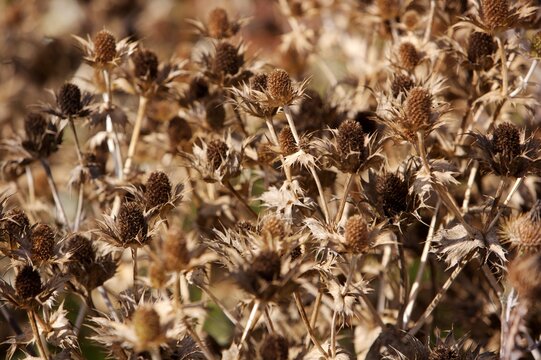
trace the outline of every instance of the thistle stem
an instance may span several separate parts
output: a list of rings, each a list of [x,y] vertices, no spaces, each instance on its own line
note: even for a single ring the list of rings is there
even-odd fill
[[[340,202],[338,210],[334,219],[334,223],[335,227],[338,225],[342,217],[345,207],[347,200],[348,195],[354,180],[355,174],[356,173],[349,173],[348,176],[344,190],[342,198]]]
[[[237,360],[240,359],[240,355],[241,353],[242,347],[252,327],[257,321],[258,320],[260,315],[259,308],[261,304],[260,300],[255,300],[255,302],[250,313],[249,317],[241,337],[240,342],[238,347],[238,351]]]
[[[34,204],[35,200],[35,191],[34,180],[31,168],[27,165],[26,167],[25,165],[25,173],[28,187],[29,197],[29,202]]]
[[[77,155],[79,163],[81,167],[84,166],[83,160],[83,156],[80,145],[75,125],[72,117],[69,117],[68,120],[69,123],[73,133],[76,150]]]
[[[279,146],[279,141],[272,120],[272,118],[267,118],[266,120],[266,124],[269,130],[270,135],[272,141],[275,146]],[[292,180],[291,170],[289,166],[285,165],[285,160],[283,155],[280,155],[280,159],[283,167],[286,178],[290,183]]]
[[[423,41],[425,44],[429,42],[431,36],[435,11],[436,5],[436,0],[430,0],[430,4],[429,17],[427,22],[427,26],[425,32]]]
[[[502,85],[501,92],[504,97],[507,96],[508,92],[508,71],[506,61],[506,53],[504,44],[502,39],[498,36],[496,36],[496,41],[498,44],[500,59],[501,65]]]
[[[469,175],[463,202],[462,207],[462,211],[463,213],[467,213],[469,208],[469,204],[471,196],[473,186],[479,167],[479,162],[475,160]]]
[[[137,303],[139,302],[139,298],[137,282],[138,269],[137,262],[138,255],[137,252],[138,248],[131,248],[132,257],[133,263],[133,289],[135,302]]]
[[[497,223],[498,220],[502,213],[505,206],[507,206],[515,192],[516,192],[522,183],[525,177],[521,177],[516,179],[514,184],[513,185],[506,198],[502,204],[502,206],[498,211],[491,222],[487,228],[486,232],[490,231]]]
[[[49,353],[46,344],[43,343],[41,335],[39,332],[36,321],[36,316],[34,311],[32,310],[28,310],[27,313],[28,318],[34,335],[40,356],[43,359],[49,359]]]
[[[322,290],[318,288],[318,292],[315,301],[310,320],[310,324],[311,328],[314,328],[317,322],[317,320],[319,312],[319,308],[321,305],[323,294]],[[308,346],[310,342],[310,334],[307,334],[305,338],[304,347]]]
[[[58,192],[58,189],[54,180],[50,166],[47,159],[42,158],[40,161],[44,170],[46,174],[48,183],[55,203],[58,211],[61,217],[60,221],[69,229],[71,228],[65,211]]]
[[[324,350],[315,335],[307,317],[304,307],[301,302],[300,297],[297,291],[295,292],[294,293],[294,299],[300,315],[303,322],[311,339],[314,344],[325,358],[325,359],[329,359],[329,355]]]
[[[125,162],[123,171],[125,175],[129,174],[131,170],[133,159],[138,141],[140,133],[148,102],[148,98],[144,96],[139,96],[139,104],[136,118],[128,150],[127,158]]]
[[[538,59],[534,59],[531,64],[531,65],[527,74],[518,87],[509,94],[509,98],[510,96],[512,98],[516,96],[523,90],[528,86],[530,80],[533,75],[539,61]]]
[[[103,285],[99,287],[98,286],[98,290],[103,299],[105,304],[115,321],[120,322],[120,319],[115,309],[114,308],[112,303],[107,292],[107,291]]]
[[[317,173],[314,166],[310,166],[310,171],[316,184],[319,194],[321,206],[325,219],[326,224],[330,224],[330,218],[328,206],[324,196],[324,191],[321,182]]]
[[[77,204],[76,214],[74,222],[74,231],[78,231],[80,224],[81,219],[84,200],[84,184],[81,182],[79,185],[78,199]]]
[[[275,333],[275,329],[271,318],[267,306],[265,306],[264,311],[264,315],[266,323],[266,325],[270,334],[274,334]]]

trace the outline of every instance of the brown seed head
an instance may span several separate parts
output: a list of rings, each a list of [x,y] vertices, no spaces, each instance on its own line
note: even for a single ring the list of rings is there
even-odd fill
[[[60,89],[57,98],[58,105],[63,113],[67,115],[71,116],[75,115],[80,112],[83,106],[81,100],[81,92],[78,86],[71,83],[65,83]]]
[[[112,61],[116,55],[116,40],[112,33],[106,30],[101,30],[95,35],[94,39],[95,61],[102,65]]]
[[[411,72],[418,64],[420,60],[420,56],[415,47],[411,42],[405,42],[400,45],[398,52],[400,61],[402,67]]]
[[[497,154],[507,154],[511,159],[519,155],[521,151],[520,138],[520,133],[518,128],[514,125],[510,123],[503,123],[498,126],[493,130],[493,134],[492,143],[494,150]]]
[[[18,239],[22,237],[27,233],[30,228],[30,224],[29,220],[24,211],[19,208],[14,208],[6,213],[4,217],[5,218],[3,226],[5,230],[11,239]]]
[[[151,342],[159,338],[161,334],[160,316],[152,307],[148,306],[141,306],[136,309],[133,315],[132,319],[132,323],[136,334],[139,340],[144,343]]]
[[[168,135],[171,148],[176,148],[181,142],[190,140],[192,136],[192,129],[188,123],[185,119],[178,116],[174,116],[169,122],[167,130]]]
[[[356,172],[359,167],[365,158],[364,133],[361,125],[357,121],[349,119],[341,123],[338,129],[338,133],[336,139],[338,152],[345,170],[349,172]]]
[[[512,246],[525,251],[538,251],[541,247],[541,223],[539,220],[525,214],[523,214],[517,217],[512,218],[505,223],[502,229],[502,233],[504,237]]]
[[[532,57],[539,59],[541,58],[541,31],[539,31],[532,37],[530,45],[531,50],[530,51]]]
[[[276,216],[270,216],[264,219],[261,229],[261,234],[265,236],[270,236],[271,238],[278,239],[282,240],[286,235],[286,227],[284,221],[280,218]]]
[[[39,142],[45,133],[47,128],[47,122],[45,118],[41,113],[31,112],[26,115],[24,123],[25,131],[27,140],[37,147],[39,147]]]
[[[206,120],[212,129],[217,130],[222,129],[224,125],[226,117],[226,113],[225,108],[222,102],[218,100],[211,100],[206,106]]]
[[[221,140],[213,140],[208,143],[207,152],[207,158],[213,170],[217,170],[221,165],[227,156],[227,152],[229,149],[226,143]]]
[[[346,224],[345,229],[345,244],[348,250],[349,251],[355,254],[361,254],[365,253],[369,250],[370,246],[370,241],[368,231],[368,226],[364,218],[360,215],[356,215],[349,218]]]
[[[267,90],[268,76],[267,74],[261,73],[262,74],[258,74],[251,78],[250,83],[251,87],[253,90],[262,91],[262,92]]]
[[[90,266],[94,262],[96,253],[93,247],[91,240],[83,236],[77,234],[69,240],[68,247],[68,251],[72,254],[70,260],[74,262],[78,265],[86,266]]]
[[[280,256],[275,252],[266,250],[268,251],[263,251],[257,256],[253,259],[252,266],[251,270],[261,278],[269,282],[273,280],[278,278],[280,274],[281,262]]]
[[[520,256],[513,260],[508,266],[508,280],[513,287],[518,293],[519,297],[523,300],[534,303],[541,297],[541,253],[536,253],[536,254]]]
[[[213,69],[215,73],[233,75],[237,74],[240,68],[244,64],[243,56],[239,54],[237,48],[231,44],[227,42],[222,42],[217,45],[213,65]]]
[[[481,63],[495,52],[497,48],[497,46],[491,35],[483,32],[473,32],[470,34],[467,51],[468,60],[473,63],[477,64]],[[491,60],[489,66],[492,62]]]
[[[121,207],[116,221],[119,232],[120,239],[125,247],[132,245],[138,242],[137,240],[144,242],[146,239],[148,227],[142,210],[140,206],[134,202],[126,202]]]
[[[207,96],[209,93],[209,86],[206,80],[202,77],[197,76],[197,77],[192,78],[189,85],[189,90],[188,94],[190,99],[193,100],[200,100]]]
[[[406,182],[398,175],[392,173],[388,173],[379,178],[377,183],[376,188],[385,216],[389,217],[393,217],[407,210],[408,187]]]
[[[263,360],[288,360],[289,346],[288,342],[286,338],[280,335],[274,334],[276,335],[268,335],[263,342],[260,349],[260,353]]]
[[[481,9],[481,13],[483,22],[487,28],[491,31],[504,30],[508,28],[510,24],[510,17],[511,13],[509,4],[508,0],[480,0]]]
[[[18,295],[22,298],[26,300],[33,298],[39,294],[42,290],[41,278],[39,272],[30,265],[27,265],[20,269],[15,279],[15,289]]]
[[[155,53],[149,50],[138,50],[131,56],[134,66],[134,72],[135,76],[141,79],[146,80],[156,80],[158,73],[158,59]]]
[[[293,94],[293,87],[291,79],[288,73],[281,69],[274,69],[268,76],[267,83],[267,87],[269,94],[275,101],[281,105],[288,105],[290,101]]]
[[[430,352],[428,360],[458,360],[460,359],[460,355],[458,351],[458,350],[453,347],[447,346],[443,344],[439,344],[433,349]]]
[[[155,171],[150,174],[145,187],[145,198],[146,208],[149,209],[166,204],[170,200],[172,188],[168,176],[164,173],[160,171]]]
[[[163,244],[163,262],[167,271],[181,271],[189,262],[190,258],[185,235],[179,228],[171,228],[167,233],[167,235]]]
[[[55,238],[55,233],[52,228],[48,225],[44,224],[39,224],[32,229],[31,239],[32,247],[32,255],[33,259],[40,261],[46,261],[52,258],[54,254]]]
[[[419,23],[420,17],[419,19],[419,14],[417,11],[413,10],[407,10],[402,17],[402,22],[408,29],[409,30],[413,30]]]
[[[229,27],[229,21],[227,12],[222,8],[217,8],[212,9],[208,15],[207,26],[209,35],[214,38],[219,39],[226,37]]]
[[[285,126],[280,132],[278,138],[279,144],[280,146],[280,150],[284,156],[290,155],[298,151],[298,147],[296,144],[295,139],[291,130],[289,126]]]
[[[409,76],[401,74],[396,74],[393,79],[391,86],[392,93],[394,97],[396,97],[401,93],[406,93],[411,89],[413,88],[414,84],[414,83]]]
[[[425,89],[421,87],[414,87],[408,94],[405,106],[406,120],[407,124],[411,127],[411,131],[415,132],[424,129],[430,125],[430,119],[432,103],[432,98],[430,93]]]

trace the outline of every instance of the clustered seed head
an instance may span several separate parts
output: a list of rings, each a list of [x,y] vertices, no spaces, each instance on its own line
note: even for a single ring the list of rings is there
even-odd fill
[[[29,220],[24,211],[19,208],[14,208],[9,211],[5,214],[3,227],[11,239],[17,239],[23,237],[27,232],[30,228],[30,224]]]
[[[338,151],[342,164],[347,172],[355,173],[364,160],[365,156],[364,133],[361,125],[356,120],[346,120],[339,125],[337,137],[336,139]]]
[[[150,174],[145,187],[145,201],[147,209],[149,209],[166,204],[170,200],[171,196],[172,187],[169,179],[167,175],[160,171],[155,171]]]
[[[237,74],[240,68],[244,64],[243,56],[239,54],[237,48],[231,44],[227,42],[222,42],[217,45],[213,64],[213,68],[214,72],[229,75],[233,75]]]
[[[405,42],[400,45],[398,52],[400,61],[402,67],[409,71],[413,70],[418,64],[420,60],[420,55],[415,47],[411,42]]]
[[[42,291],[42,287],[41,278],[39,272],[30,265],[26,265],[21,269],[20,269],[15,279],[15,289],[17,294],[22,298],[26,300],[32,299],[36,296]]]
[[[197,77],[192,78],[189,85],[189,92],[188,92],[190,100],[200,100],[206,97],[209,93],[209,86],[206,80],[202,77],[197,76]]]
[[[58,105],[64,115],[72,116],[78,114],[81,110],[83,106],[81,100],[81,92],[78,86],[71,83],[65,83],[60,89],[57,98]]]
[[[376,188],[384,214],[388,217],[393,217],[407,210],[408,185],[398,174],[388,173],[378,179]]]
[[[70,260],[74,262],[78,265],[80,265],[84,267],[89,266],[94,262],[96,253],[92,244],[91,240],[81,235],[77,234],[71,238],[68,244],[68,251],[72,253]]]
[[[392,93],[394,97],[396,97],[401,93],[406,93],[411,89],[413,88],[414,84],[414,83],[409,76],[401,74],[396,74],[393,79],[391,86]]]
[[[541,31],[539,31],[532,37],[530,45],[530,52],[532,56],[533,57],[539,59],[541,58]]]
[[[432,98],[430,93],[425,89],[421,87],[414,87],[408,94],[405,105],[406,122],[411,128],[410,130],[414,132],[425,129],[430,125],[430,119],[432,103]]]
[[[506,226],[506,234],[512,246],[514,246],[522,250],[528,251],[533,250],[535,251],[541,249],[541,225],[539,221],[532,219],[530,216],[523,215],[511,220]]]
[[[161,334],[160,316],[152,307],[148,306],[141,306],[136,309],[133,315],[132,319],[132,323],[136,334],[138,338],[141,342],[151,342],[157,339]]]
[[[44,116],[39,113],[32,112],[26,115],[24,124],[26,137],[22,144],[25,149],[29,151],[38,153],[37,155],[41,157],[46,157],[57,150],[58,146],[61,141],[61,137],[57,135],[58,128],[53,124],[48,122]]]
[[[268,76],[267,83],[267,87],[269,94],[275,101],[281,105],[288,105],[290,101],[293,94],[293,87],[291,79],[288,73],[281,69],[274,69]]]
[[[513,158],[519,155],[521,151],[520,138],[520,133],[518,128],[514,125],[510,123],[504,123],[499,125],[493,130],[493,134],[492,143],[494,150],[497,154],[506,154],[510,157]]]
[[[365,253],[369,250],[370,246],[370,242],[368,230],[368,225],[365,220],[361,215],[354,215],[348,219],[345,228],[345,243],[349,251],[356,254],[361,254]]]
[[[284,221],[280,218],[276,216],[268,216],[264,221],[261,228],[261,233],[264,235],[270,235],[271,238],[279,239],[283,239],[286,235],[286,227]]]
[[[120,239],[125,247],[138,242],[138,234],[140,242],[146,240],[148,226],[141,208],[136,202],[125,202],[120,209],[116,221],[119,232]]]
[[[280,132],[278,136],[278,141],[280,146],[280,150],[284,156],[290,155],[298,151],[298,147],[295,141],[295,139],[290,127],[286,125]]]
[[[476,32],[471,32],[469,39],[467,51],[468,60],[474,64],[481,63],[485,59],[493,54],[496,50],[497,46],[491,35],[483,32]]]
[[[26,139],[30,142],[37,148],[41,145],[40,142],[46,131],[47,127],[47,122],[44,116],[41,113],[31,112],[26,115],[24,123],[25,131],[26,135]]]
[[[221,140],[217,139],[209,142],[207,148],[207,158],[213,170],[217,170],[220,167],[227,156],[227,152],[229,149],[226,143]]]
[[[100,64],[103,65],[110,62],[115,58],[116,54],[116,40],[112,33],[106,30],[100,30],[96,35],[94,39],[95,61]]]
[[[453,347],[446,346],[442,344],[440,344],[435,347],[435,348],[431,350],[428,360],[458,360],[460,355],[458,351]]]
[[[222,8],[219,7],[212,9],[208,15],[207,26],[209,35],[214,38],[219,39],[226,37],[229,27],[229,21],[227,12]]]
[[[190,258],[185,235],[180,229],[175,228],[171,228],[168,232],[163,245],[163,260],[166,270],[171,271],[181,271],[189,262]]]
[[[156,80],[158,73],[158,60],[157,55],[153,52],[149,50],[141,50],[141,49],[132,54],[132,59],[134,66],[134,72],[135,76],[141,79],[146,80]]]
[[[536,254],[520,256],[513,260],[508,266],[508,279],[510,283],[517,292],[520,298],[523,300],[536,303],[541,296],[541,253],[536,253]]]
[[[190,140],[192,136],[192,129],[188,123],[185,119],[178,116],[175,116],[170,120],[168,125],[167,132],[169,138],[170,146],[175,149],[181,142]]]
[[[268,80],[268,75],[263,73],[256,75],[252,77],[250,81],[251,87],[254,90],[263,92],[267,90]]]
[[[274,251],[267,250],[262,252],[253,259],[252,266],[251,270],[261,278],[269,282],[273,280],[278,278],[280,274],[281,262],[280,256]]]
[[[48,225],[44,224],[39,224],[32,229],[31,239],[32,249],[32,255],[33,259],[40,261],[46,261],[52,258],[54,254],[55,238],[55,233],[52,228]]]
[[[225,122],[226,116],[226,112],[222,102],[218,100],[214,100],[209,102],[206,106],[206,120],[212,129],[218,130],[223,128]]]
[[[492,31],[502,30],[507,29],[509,25],[510,14],[511,16],[510,8],[508,0],[481,0],[481,11],[483,22],[485,26]]]
[[[263,342],[260,351],[263,360],[288,360],[289,346],[287,339],[285,337],[275,334],[277,335],[268,335]]]

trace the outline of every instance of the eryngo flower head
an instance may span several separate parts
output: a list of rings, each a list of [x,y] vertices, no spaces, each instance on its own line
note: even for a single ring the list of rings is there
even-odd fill
[[[248,66],[245,56],[246,48],[245,44],[241,42],[237,46],[228,41],[223,40],[214,44],[212,51],[205,53],[201,56],[200,63],[203,69],[203,73],[211,82],[224,87],[236,86],[247,81],[252,74],[250,71],[246,70]]]
[[[93,67],[98,70],[107,69],[111,69],[118,66],[129,56],[134,52],[137,47],[137,42],[132,42],[127,38],[117,41],[114,35],[110,32],[104,29],[96,33],[93,39],[88,35],[86,39],[73,35],[84,53],[84,60]]]
[[[490,34],[484,32],[474,31],[469,36],[467,51],[467,58],[471,67],[478,69],[487,70],[492,67],[493,63],[492,55],[494,54],[497,48],[497,45]]]
[[[1,215],[0,219],[0,233],[2,237],[1,240],[7,240],[11,245],[9,246],[14,246],[15,243],[19,242],[21,238],[28,236],[30,229],[30,224],[29,220],[27,216],[23,210],[19,208],[14,208]]]
[[[503,243],[509,243],[510,246],[518,249],[522,252],[538,252],[541,248],[541,225],[540,210],[541,204],[538,200],[529,212],[519,214],[519,215],[512,216],[504,221],[500,229],[500,236]]]
[[[169,202],[171,198],[172,188],[169,178],[164,172],[158,171],[153,171],[149,176],[146,183],[145,188],[145,198],[146,208],[149,209],[154,207],[163,205]]]
[[[92,96],[89,92],[82,92],[80,88],[75,84],[67,82],[66,81],[54,95],[55,99],[55,105],[45,104],[41,104],[36,107],[41,111],[56,116],[60,119],[77,118],[82,118],[90,116],[93,112],[90,107]]]
[[[27,157],[37,159],[46,158],[58,150],[59,146],[62,142],[62,131],[59,127],[59,124],[44,117],[41,113],[31,112],[24,119],[25,136],[21,143],[23,150],[27,152]]]
[[[246,21],[246,19],[239,19],[231,20],[226,10],[220,7],[217,7],[208,12],[206,23],[201,21],[188,19],[188,22],[194,26],[201,35],[217,39],[229,38],[235,35]]]
[[[261,345],[259,353],[260,353],[263,360],[287,360],[289,352],[289,346],[288,342],[286,338],[277,334],[266,336]]]
[[[525,131],[510,123],[504,123],[495,127],[489,136],[479,133],[470,133],[476,142],[473,145],[473,155],[481,164],[486,171],[492,172],[500,176],[510,176],[519,178],[531,173],[538,173],[541,162],[539,158],[539,141],[532,136],[526,137]]]
[[[527,20],[536,11],[536,7],[531,6],[527,3],[504,0],[481,0],[478,14],[471,15],[467,22],[471,23],[474,27],[481,29],[486,32],[493,35],[505,32],[507,30],[518,25],[522,22]]]

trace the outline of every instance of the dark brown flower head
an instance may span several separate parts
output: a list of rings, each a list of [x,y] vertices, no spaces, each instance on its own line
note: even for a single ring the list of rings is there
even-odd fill
[[[101,30],[96,34],[94,38],[95,56],[95,61],[100,64],[103,65],[112,61],[115,57],[117,53],[116,50],[116,40],[112,33],[106,30]]]
[[[32,248],[32,258],[39,261],[46,261],[52,258],[54,254],[55,238],[55,233],[52,228],[48,225],[44,224],[39,224],[32,228],[31,240]]]
[[[208,143],[207,152],[207,158],[212,167],[213,170],[217,170],[223,162],[227,155],[228,147],[226,143],[221,140],[213,140]]]
[[[370,246],[370,240],[368,230],[368,225],[364,218],[360,215],[357,215],[350,217],[346,223],[345,230],[345,245],[347,250],[355,254],[361,254],[365,253],[369,250]]]
[[[71,254],[70,260],[73,261],[77,265],[85,267],[90,266],[94,262],[96,254],[91,240],[81,235],[77,234],[69,240],[68,246],[68,250]]]
[[[23,299],[28,300],[33,298],[40,294],[42,290],[42,286],[41,279],[39,272],[30,265],[27,265],[20,269],[15,279],[15,289],[18,295]]]
[[[263,360],[288,360],[289,346],[288,342],[286,338],[280,335],[274,334],[276,335],[268,335],[263,342],[260,349],[260,353]]]
[[[521,151],[520,138],[520,133],[518,128],[514,125],[510,123],[504,123],[497,126],[493,131],[493,135],[492,142],[495,153],[505,154],[511,158],[513,158],[519,155]]]
[[[485,70],[491,67],[493,62],[490,56],[497,50],[497,46],[491,35],[483,32],[476,32],[471,32],[469,39],[468,45],[467,52],[468,59],[471,63],[480,65]]]
[[[541,31],[538,31],[532,38],[530,44],[530,53],[532,57],[539,59],[541,59]]]
[[[146,183],[145,190],[145,200],[146,208],[149,209],[166,204],[171,198],[171,193],[172,189],[170,181],[167,175],[160,171],[156,171],[151,173]]]
[[[401,93],[406,93],[411,89],[413,88],[414,84],[414,83],[409,76],[401,74],[396,74],[393,79],[392,83],[391,84],[391,90],[394,97],[399,97],[397,96]]]
[[[459,351],[454,347],[452,346],[447,346],[444,344],[440,344],[430,351],[430,352],[428,360],[457,360],[461,359]]]
[[[288,73],[281,69],[274,69],[268,76],[267,83],[267,87],[269,94],[275,101],[281,105],[288,105],[292,96],[294,91],[291,79]]]
[[[141,306],[136,309],[132,317],[132,323],[136,334],[140,341],[145,342],[151,342],[155,340],[161,336],[161,332],[160,317],[158,313],[152,307],[148,306]]]
[[[279,146],[280,144],[280,150],[283,155],[286,156],[290,155],[298,151],[298,147],[296,143],[292,132],[289,126],[285,126],[280,132],[278,136]]]
[[[26,136],[25,140],[23,140],[22,145],[25,149],[37,157],[46,157],[58,150],[58,146],[62,141],[61,132],[59,135],[56,125],[50,122],[40,113],[33,112],[26,115],[24,125]]]
[[[116,221],[120,238],[124,246],[129,246],[139,242],[139,241],[144,242],[147,236],[148,225],[144,216],[143,211],[137,203],[133,202],[127,202],[122,205],[119,211]]]
[[[29,220],[24,211],[19,208],[14,208],[6,213],[4,217],[3,226],[4,229],[10,238],[11,239],[19,239],[24,236],[30,228],[30,224]]]
[[[376,187],[380,203],[382,207],[385,216],[391,218],[407,210],[408,204],[408,185],[399,175],[392,173],[388,173],[379,178]]]
[[[522,300],[534,303],[541,297],[541,253],[536,253],[536,254],[520,256],[513,260],[508,266],[508,280],[513,287],[517,292],[519,296]]]
[[[218,39],[220,39],[226,36],[229,29],[229,20],[227,12],[222,8],[217,7],[210,11],[207,22],[208,32],[211,37]]]
[[[268,76],[267,74],[261,73],[252,77],[250,81],[250,85],[252,89],[258,91],[262,91],[262,92],[267,90]]]
[[[206,120],[210,127],[215,130],[219,130],[223,128],[226,119],[226,115],[225,108],[222,101],[216,99],[209,102],[206,106]]]
[[[65,83],[60,89],[57,98],[58,105],[62,112],[63,113],[69,116],[77,115],[81,110],[83,106],[81,99],[81,92],[78,86],[71,83]]]
[[[504,30],[508,28],[510,24],[511,12],[508,0],[480,0],[481,9],[481,15],[484,25],[491,31]]]
[[[167,233],[163,246],[163,263],[167,271],[182,271],[189,262],[190,258],[185,235],[179,228],[171,228]]]
[[[265,218],[261,227],[261,234],[264,236],[269,236],[272,238],[282,240],[286,235],[286,225],[282,219],[276,216],[270,216]]]
[[[40,113],[32,112],[26,115],[24,123],[26,138],[30,145],[38,149],[42,140],[42,139],[46,132],[48,123],[44,116]]]
[[[237,74],[240,68],[243,64],[244,60],[242,55],[238,53],[238,49],[230,43],[226,42],[220,42],[216,47],[216,51],[213,63],[213,71],[218,74],[231,75]]]
[[[276,252],[267,250],[263,251],[253,259],[251,269],[257,276],[269,282],[273,280],[278,278],[280,274],[281,262],[280,256]]]
[[[188,96],[191,101],[200,100],[206,97],[209,93],[209,86],[206,80],[203,77],[197,76],[191,79],[189,86]]]
[[[421,59],[420,55],[415,47],[412,43],[408,42],[403,42],[400,46],[398,50],[399,59],[400,61],[400,65],[408,71],[412,71],[419,63]]]
[[[416,132],[428,128],[430,125],[430,119],[432,104],[432,96],[427,90],[421,87],[414,87],[408,94],[405,105],[406,123],[412,132]]]
[[[158,59],[155,53],[149,50],[142,50],[140,49],[134,53],[131,58],[133,62],[134,66],[134,72],[135,76],[143,80],[156,80],[158,73]]]
[[[343,170],[352,173],[357,171],[359,167],[365,159],[365,154],[364,133],[361,125],[356,120],[346,120],[340,124],[336,139],[338,152]]]
[[[178,116],[175,116],[170,120],[168,125],[167,132],[169,139],[171,149],[176,149],[178,145],[184,141],[189,141],[192,136],[192,129],[188,123],[185,119]]]

